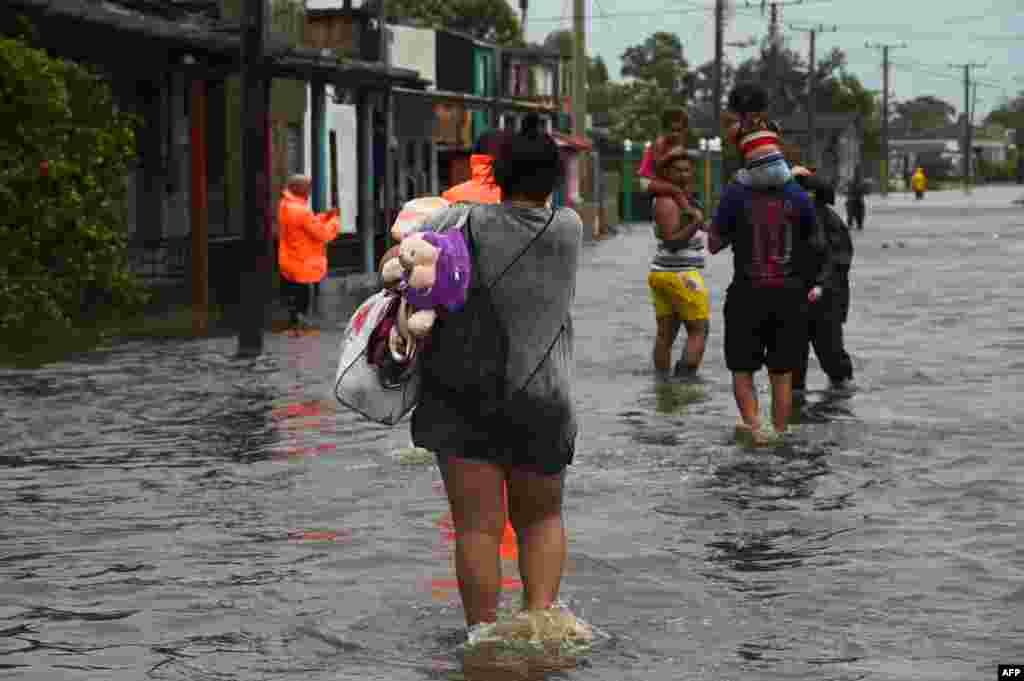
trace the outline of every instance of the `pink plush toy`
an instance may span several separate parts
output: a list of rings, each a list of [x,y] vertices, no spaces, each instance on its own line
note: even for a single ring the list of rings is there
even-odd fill
[[[389,345],[397,361],[411,359],[418,342],[429,334],[437,315],[437,308],[442,307],[452,312],[460,310],[465,303],[471,276],[471,262],[468,248],[462,230],[454,229],[444,233],[416,232],[409,234],[401,240],[398,257],[385,262],[382,273],[385,286],[398,286],[403,296],[396,326],[392,330],[389,337]]]

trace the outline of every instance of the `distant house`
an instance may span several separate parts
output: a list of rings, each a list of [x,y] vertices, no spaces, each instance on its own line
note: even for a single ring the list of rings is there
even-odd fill
[[[186,281],[190,265],[191,237],[199,215],[209,238],[211,287],[237,288],[237,247],[251,226],[244,224],[242,204],[240,60],[242,0],[5,0],[0,3],[0,24],[24,14],[36,25],[40,46],[60,57],[94,66],[109,81],[117,107],[139,116],[136,166],[127,174],[127,220],[133,266],[145,278],[155,283],[179,284]],[[419,83],[415,73],[300,46],[305,17],[301,3],[275,0],[270,7],[267,73],[272,82],[265,154],[268,203],[275,200],[288,174],[303,170],[310,128],[302,124],[307,104],[303,92],[305,82],[326,81],[350,88],[376,92],[389,84]],[[264,227],[268,237],[274,223],[272,204]],[[206,192],[192,192],[196,183],[204,183]]]
[[[890,173],[894,176],[907,176],[919,165],[940,165],[943,172],[958,176],[962,174],[964,130],[963,116],[959,121],[953,124],[922,131],[897,131],[890,135],[889,146]],[[977,172],[976,164],[980,160],[1002,163],[1008,159],[1009,139],[1003,140],[979,139],[980,128],[974,127],[972,131],[972,156],[975,166],[973,173]]]

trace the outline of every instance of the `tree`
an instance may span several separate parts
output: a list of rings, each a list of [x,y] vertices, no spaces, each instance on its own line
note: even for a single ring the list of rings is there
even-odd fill
[[[591,60],[588,72],[588,81],[587,104],[588,111],[592,114],[600,113],[607,114],[615,100],[615,90],[618,85],[610,80],[607,68],[600,56]]]
[[[1024,128],[1024,91],[1020,91],[1015,97],[1006,99],[997,107],[991,111],[985,120],[986,124],[997,124],[1011,130],[1018,130]],[[1017,144],[1024,144],[1024,140],[1018,140]]]
[[[829,79],[821,88],[817,102],[820,109],[837,112],[848,112],[857,114],[862,134],[862,155],[868,158],[876,158],[881,156],[881,126],[880,109],[873,94],[865,88],[856,75],[849,73],[843,67],[838,77]]]
[[[680,103],[666,90],[653,81],[635,80],[617,86],[612,95],[612,105],[609,111],[611,115],[611,133],[616,139],[623,140],[628,139],[641,144],[655,140],[661,132],[661,113],[666,108]]]
[[[594,58],[587,57],[587,108],[589,113],[607,113],[613,100],[616,86],[610,79],[607,67],[602,58],[598,56]],[[562,29],[549,33],[546,37],[543,44],[545,48],[557,51],[560,55],[571,58],[574,53],[574,39],[572,31]]]
[[[701,65],[694,71],[693,78],[692,100],[696,103],[709,105],[713,103],[714,95],[714,59]],[[730,64],[723,60],[722,67],[722,90],[724,98],[735,83],[736,69]]]
[[[470,35],[477,39],[501,45],[522,45],[522,30],[518,17],[506,0],[386,0],[385,9],[387,22],[412,21],[429,28],[452,30]],[[379,0],[368,0],[363,5],[371,14],[376,15]]]
[[[693,79],[688,63],[684,57],[682,44],[676,34],[664,32],[657,32],[646,39],[642,44],[629,47],[621,54],[622,63],[621,76],[655,84],[671,97],[677,98],[680,103],[689,97],[693,84]]]
[[[890,123],[892,129],[908,132],[918,132],[946,126],[953,123],[957,109],[945,101],[929,95],[925,95],[895,105],[895,119]]]
[[[808,64],[799,53],[784,46],[779,46],[773,67],[773,54],[771,42],[765,38],[758,56],[749,58],[738,66],[735,72],[734,82],[756,81],[765,84],[772,99],[770,110],[774,116],[785,117],[805,108],[808,85]],[[831,83],[836,80],[838,74],[846,65],[846,54],[837,48],[832,50],[824,59],[818,59],[813,75],[816,95],[816,103],[820,109],[830,96],[821,94],[828,91]]]
[[[668,106],[686,106],[695,81],[684,56],[682,44],[675,34],[659,32],[650,36],[641,44],[628,47],[621,56],[623,62],[621,75],[631,80],[620,84],[609,82],[606,88],[612,135],[621,140],[652,141],[661,133],[661,115]]]
[[[0,328],[7,334],[53,320],[70,325],[100,301],[117,306],[137,304],[144,299],[142,288],[131,275],[126,257],[125,202],[125,179],[134,151],[133,118],[116,111],[109,87],[98,75],[79,65],[50,57],[45,51],[28,46],[22,39],[0,37],[0,206],[0,244]]]

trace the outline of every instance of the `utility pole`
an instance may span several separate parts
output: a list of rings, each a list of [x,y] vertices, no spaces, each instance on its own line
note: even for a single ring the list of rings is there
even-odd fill
[[[773,92],[769,106],[774,108],[779,90],[779,66],[778,62],[779,56],[778,41],[779,43],[778,30],[778,4],[773,1],[770,5],[770,13],[771,15],[769,33],[770,47],[770,81]]]
[[[882,129],[882,151],[880,184],[882,197],[887,197],[889,186],[889,133],[888,129],[889,113],[889,50],[893,48],[904,48],[908,46],[906,42],[890,44],[873,43],[869,41],[865,43],[865,47],[882,49],[883,53],[883,101],[881,121]]]
[[[721,140],[724,150],[725,136],[721,124],[721,111],[723,95],[723,87],[722,78],[725,0],[715,0],[715,32],[713,86],[713,129],[717,131],[717,137]],[[720,165],[720,178],[721,186],[724,187],[726,182],[726,172],[723,153]]]
[[[772,94],[770,108],[774,110],[777,105],[778,94],[780,90],[779,81],[779,45],[781,41],[778,28],[779,24],[780,8],[789,5],[802,4],[803,0],[794,0],[768,2],[761,0],[762,17],[766,6],[770,9],[769,38],[769,85]],[[746,6],[750,7],[750,0],[746,0]]]
[[[572,104],[573,110],[572,123],[573,133],[578,136],[585,136],[586,116],[586,84],[587,72],[585,42],[585,0],[574,0],[574,42]]]
[[[242,185],[243,219],[245,234],[243,263],[240,272],[242,311],[240,318],[238,357],[256,357],[262,354],[266,307],[269,296],[269,271],[270,257],[268,236],[266,232],[269,197],[269,179],[266,166],[267,130],[270,91],[265,51],[267,7],[267,0],[247,0],[243,5],[243,27],[241,75],[243,135],[242,152]]]
[[[820,32],[838,32],[838,27],[834,25],[830,28],[820,24],[809,29],[790,26],[792,30],[809,33],[810,39],[808,69],[807,102],[808,133],[809,137],[807,151],[811,166],[817,166],[816,144],[816,35]]]
[[[394,155],[392,151],[392,139],[394,135],[394,95],[389,81],[385,80],[384,91],[382,95],[382,105],[384,122],[383,139],[383,168],[377,172],[382,184],[381,198],[383,205],[384,232],[389,235],[394,204]],[[389,34],[386,21],[387,17],[387,0],[378,0],[378,17],[380,62],[386,67],[390,67],[391,60]],[[364,248],[364,266],[367,273],[377,271],[372,242],[369,249]],[[385,248],[391,245],[389,236]]]
[[[962,68],[964,79],[963,138],[962,161],[963,188],[965,193],[971,193],[971,178],[973,173],[972,160],[972,125],[971,120],[972,116],[971,95],[971,68],[985,68],[988,64],[969,62],[964,64],[950,64],[950,68]]]

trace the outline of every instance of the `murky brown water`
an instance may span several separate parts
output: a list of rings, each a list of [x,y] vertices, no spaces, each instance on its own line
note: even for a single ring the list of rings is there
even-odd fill
[[[730,272],[729,255],[714,258],[709,275],[715,317],[703,385],[656,385],[649,370],[654,317],[645,290],[650,231],[640,226],[588,249],[577,295],[577,385],[583,428],[577,463],[570,470],[567,509],[571,563],[562,594],[577,613],[608,635],[564,678],[611,681],[669,679],[936,680],[994,678],[996,663],[1020,662],[1024,653],[1024,552],[1019,520],[1024,493],[1020,414],[1024,369],[1024,210],[1008,205],[1017,193],[997,188],[962,195],[931,193],[922,205],[897,197],[871,211],[866,232],[857,233],[849,343],[856,362],[858,391],[848,396],[823,393],[824,377],[816,370],[792,440],[777,450],[739,448],[732,433],[735,414],[721,352],[721,300]],[[407,427],[389,429],[364,423],[327,400],[339,333],[333,326],[316,338],[269,337],[265,357],[235,361],[235,340],[129,343],[38,370],[0,372],[0,500],[0,679],[153,679],[519,679],[508,672],[462,673],[461,628],[445,503],[435,468],[393,455],[408,444]],[[507,593],[517,595],[514,563],[507,554]]]

